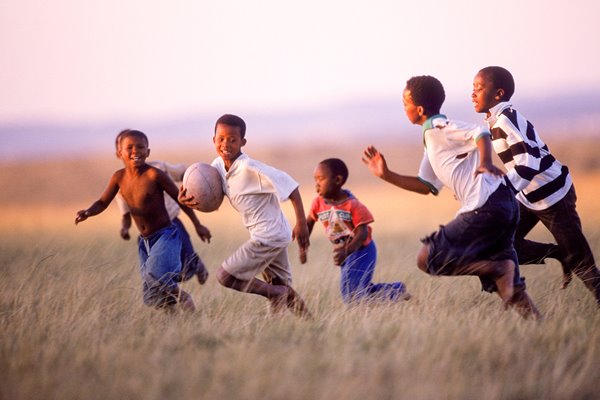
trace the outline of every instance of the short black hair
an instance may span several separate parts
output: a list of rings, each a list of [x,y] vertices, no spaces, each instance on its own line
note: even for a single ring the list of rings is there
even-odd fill
[[[320,162],[319,164],[322,164],[328,167],[335,177],[338,175],[342,176],[342,180],[341,185],[342,185],[347,181],[349,174],[348,169],[346,165],[341,159],[335,158],[329,158]]]
[[[504,89],[504,94],[501,100],[506,101],[510,100],[515,90],[515,84],[514,79],[511,73],[506,69],[502,67],[498,66],[489,66],[480,70],[479,73],[485,76],[493,85],[495,89]]]
[[[215,134],[218,125],[223,124],[231,126],[240,128],[241,138],[245,139],[246,125],[244,121],[241,117],[231,114],[224,114],[216,121],[215,126]]]
[[[445,100],[445,92],[443,86],[439,80],[431,76],[426,75],[411,77],[406,84],[406,90],[409,90],[413,101],[416,106],[420,106],[424,108],[424,114],[427,116],[432,116],[440,113],[441,106]]]
[[[115,146],[117,150],[118,150],[123,139],[127,137],[132,137],[130,136],[141,138],[145,141],[147,145],[149,145],[149,141],[147,135],[142,132],[138,130],[126,129],[124,129],[116,136],[115,141]]]

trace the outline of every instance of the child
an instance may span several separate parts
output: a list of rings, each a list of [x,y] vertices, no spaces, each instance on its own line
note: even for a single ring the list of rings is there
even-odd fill
[[[122,133],[118,152],[125,166],[114,173],[101,197],[87,209],[78,211],[75,223],[85,221],[88,217],[96,215],[105,210],[116,195],[120,191],[141,234],[139,242],[140,270],[143,282],[144,303],[149,306],[171,310],[178,301],[182,310],[189,311],[196,310],[191,295],[178,287],[177,282],[181,272],[181,241],[177,228],[173,225],[165,208],[163,191],[176,200],[178,193],[177,187],[165,173],[149,165],[145,162],[150,153],[147,136],[143,133],[135,130],[127,130]],[[182,208],[196,224],[196,229],[202,240],[210,240],[210,231],[191,216],[194,212],[185,206]]]
[[[514,109],[509,101],[514,92],[515,85],[511,73],[503,67],[491,66],[480,70],[474,78],[472,100],[476,112],[486,114],[486,120],[492,133],[493,147],[506,167],[509,182],[515,192],[520,208],[520,218],[515,237],[515,247],[521,264],[543,263],[545,258],[551,257],[556,258],[561,262],[563,270],[563,289],[569,284],[573,271],[580,278],[595,297],[596,301],[600,306],[600,272],[597,267],[589,245],[583,233],[580,219],[576,209],[576,194],[568,168],[555,159],[530,122]],[[538,243],[524,238],[540,220],[552,234],[558,245]]]
[[[321,161],[313,172],[318,196],[314,199],[307,220],[310,235],[316,222],[321,221],[324,225],[327,236],[334,246],[333,256],[335,265],[340,266],[341,277],[340,286],[343,302],[348,303],[364,299],[373,300],[407,300],[411,297],[406,291],[405,285],[401,282],[375,284],[371,282],[376,263],[377,253],[376,245],[372,238],[372,230],[369,224],[373,222],[373,217],[369,211],[350,191],[342,189],[349,175],[347,167],[341,159],[332,158]]]
[[[302,252],[306,251],[309,244],[307,227],[302,202],[297,183],[286,173],[252,159],[241,151],[246,142],[245,134],[246,124],[240,117],[226,113],[216,121],[213,140],[218,157],[211,163],[219,172],[222,178],[224,192],[232,205],[241,215],[244,224],[250,233],[250,239],[224,261],[217,271],[217,280],[224,286],[238,291],[256,294],[267,297],[274,313],[284,312],[286,306],[298,316],[311,317],[302,299],[291,287],[292,278],[287,249],[289,242],[295,238]],[[280,206],[280,202],[289,198],[295,208],[296,224],[292,232]],[[192,196],[188,196],[185,189],[181,186],[179,197],[181,203],[193,208],[199,205]],[[254,277],[261,272],[264,282]]]
[[[404,112],[413,124],[422,125],[425,149],[418,177],[400,175],[389,170],[383,155],[371,145],[363,152],[363,161],[374,175],[401,188],[423,194],[436,194],[445,186],[451,189],[461,206],[455,218],[437,231],[422,240],[423,245],[417,256],[418,268],[432,275],[478,275],[487,291],[496,290],[506,306],[513,306],[525,318],[540,318],[539,313],[525,291],[525,286],[520,277],[513,244],[514,234],[518,218],[518,207],[510,189],[505,185],[500,170],[493,166],[491,159],[491,147],[489,133],[478,126],[450,120],[439,112],[445,98],[444,88],[436,78],[429,76],[419,76],[409,79],[403,93]]]
[[[173,224],[177,227],[182,242],[181,249],[181,260],[182,266],[181,277],[181,281],[186,281],[195,275],[201,285],[205,283],[208,278],[209,273],[204,264],[194,249],[189,235],[182,222],[178,217],[181,210],[178,203],[169,196],[165,196],[165,207]],[[186,164],[172,164],[161,161],[156,160],[147,162],[148,164],[163,171],[175,182],[181,182],[184,174],[187,168]],[[118,193],[115,199],[122,216],[120,234],[124,240],[130,240],[129,229],[131,226],[131,214],[128,206],[120,193]],[[126,130],[118,134],[115,141],[116,151],[117,158],[121,159],[119,154],[120,146],[120,137]],[[197,220],[196,214],[192,213],[192,221],[195,227],[202,225]],[[200,232],[197,233],[202,236]]]

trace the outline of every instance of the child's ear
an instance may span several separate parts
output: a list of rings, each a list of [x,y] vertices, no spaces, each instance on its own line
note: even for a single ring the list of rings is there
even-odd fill
[[[335,176],[335,181],[336,185],[341,186],[343,181],[343,176],[338,174],[338,175]]]
[[[150,148],[148,148],[147,151],[147,156],[151,155],[150,154]]]
[[[241,141],[241,147],[245,146],[247,142],[247,141],[244,137]]]
[[[420,117],[424,116],[424,107],[422,106],[417,106],[417,112]]]
[[[504,89],[500,88],[496,90],[495,100],[501,100],[504,96],[505,92]]]

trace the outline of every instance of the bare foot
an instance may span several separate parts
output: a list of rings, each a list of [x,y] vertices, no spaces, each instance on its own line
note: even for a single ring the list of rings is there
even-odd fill
[[[269,301],[270,314],[274,316],[278,316],[283,314],[286,310],[287,307],[286,302],[287,296],[281,296],[280,298],[272,299],[268,299]]]
[[[525,291],[526,290],[516,290],[515,292],[509,301],[505,303],[507,307],[511,307],[515,309],[524,319],[531,319],[539,321],[543,319],[541,314],[531,299]]]
[[[196,309],[195,305],[191,296],[191,295],[186,292],[182,290],[180,292],[179,304],[181,309],[185,312],[194,312]]]
[[[297,316],[302,317],[308,319],[313,319],[313,318],[306,305],[296,291],[291,287],[287,286],[287,293],[286,304],[289,309]]]
[[[399,295],[397,299],[401,301],[407,301],[411,299],[412,297],[412,296],[409,292],[405,292],[400,295]]]
[[[561,289],[566,289],[572,280],[572,272],[568,271],[570,272],[564,272],[562,278],[562,282]]]

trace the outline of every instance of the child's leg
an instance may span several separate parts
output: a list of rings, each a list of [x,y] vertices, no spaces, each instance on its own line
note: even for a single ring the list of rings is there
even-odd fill
[[[340,267],[341,274],[340,281],[340,288],[343,300],[347,303],[364,298],[383,300],[405,300],[411,297],[406,292],[406,287],[402,282],[384,283],[372,283],[372,278],[376,264],[377,258],[377,250],[374,240],[370,244],[360,249],[349,255]]]
[[[250,239],[230,256],[217,271],[217,279],[223,286],[243,292],[256,294],[265,297],[273,303],[284,304],[298,316],[310,316],[305,304],[298,294],[287,283],[292,281],[286,247],[281,248],[264,245]],[[271,276],[281,277],[285,283],[284,285],[275,285],[255,278],[255,275],[267,270]]]
[[[536,214],[532,212],[519,202],[520,212],[519,221],[516,229],[514,246],[518,256],[519,265],[538,264],[543,264],[546,258],[557,258],[556,245],[549,243],[542,243],[524,239],[540,220]]]
[[[287,304],[283,303],[277,299],[268,299],[269,301],[270,310],[273,315],[277,315],[281,314],[285,312],[287,308]],[[290,286],[287,281],[276,276],[272,276],[264,271],[263,270],[262,276],[263,280],[269,284],[274,285],[279,285]]]
[[[593,254],[583,232],[580,218],[576,210],[576,195],[573,187],[570,192],[560,201],[548,209],[543,211],[537,212],[543,224],[547,227],[554,237],[558,244],[562,258],[563,268],[572,271],[579,277],[594,296],[599,306],[600,304],[600,272],[597,267]]]
[[[374,247],[360,249],[348,255],[344,261],[340,266],[340,290],[343,301],[347,304],[359,300],[368,294],[368,289],[370,285],[376,262],[376,251]]]
[[[194,249],[190,237],[183,224],[178,218],[174,218],[172,222],[177,227],[181,240],[181,255],[182,271],[181,276],[182,281],[186,281],[195,275],[202,286],[208,278],[209,274],[204,264]]]
[[[513,307],[524,319],[541,319],[541,314],[527,294],[524,286],[514,287],[515,262],[511,260],[500,260],[498,261],[485,261],[474,263],[465,267],[464,272],[469,275],[476,275],[492,279],[496,285],[498,294],[504,303],[506,307]]]
[[[140,271],[143,283],[144,297],[144,303],[149,306],[160,308],[169,308],[177,303],[180,298],[180,290],[177,283],[180,278],[181,266],[179,255],[181,250],[181,241],[176,227],[171,225],[153,234],[149,237],[140,239],[138,248],[141,262]]]
[[[498,294],[504,303],[508,303],[513,296],[514,292],[513,279],[514,281],[514,272],[515,266],[512,260],[489,261],[478,261],[455,269],[452,275],[460,276],[461,275],[473,275],[487,277],[493,280],[496,285]]]
[[[520,212],[520,217],[515,236],[515,249],[518,255],[519,265],[534,264],[543,264],[547,258],[553,258],[560,261],[563,271],[563,278],[562,289],[566,288],[571,281],[572,277],[572,273],[568,264],[564,262],[560,246],[549,243],[541,243],[526,239],[524,238],[540,220],[549,229],[549,218],[543,215],[548,211],[543,211],[539,212],[531,210],[519,202]],[[550,219],[553,213],[549,211]]]
[[[217,280],[224,286],[242,292],[256,294],[264,297],[271,301],[278,309],[278,304],[284,304],[293,312],[298,316],[306,317],[310,317],[310,313],[301,297],[294,290],[291,286],[285,285],[273,285],[258,279],[254,278],[247,281],[241,280],[228,273],[222,266],[217,271]]]

